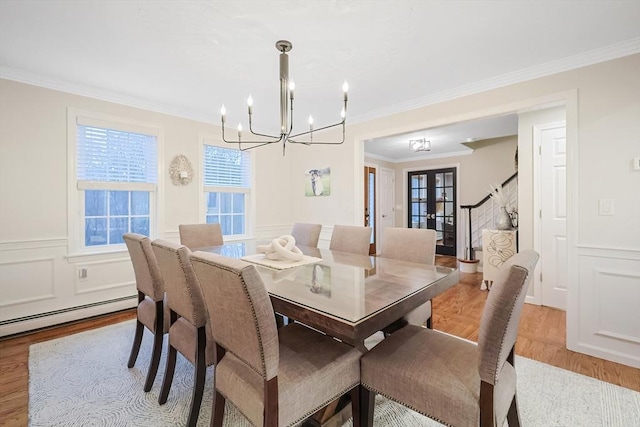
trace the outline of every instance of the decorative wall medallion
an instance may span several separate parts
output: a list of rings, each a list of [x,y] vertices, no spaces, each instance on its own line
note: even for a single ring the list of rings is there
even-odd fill
[[[189,160],[183,155],[177,155],[171,162],[169,171],[172,182],[175,185],[188,185],[192,181],[194,172],[191,164]]]

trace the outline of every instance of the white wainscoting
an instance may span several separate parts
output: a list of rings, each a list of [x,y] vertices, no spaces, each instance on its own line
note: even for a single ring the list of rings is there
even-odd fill
[[[137,297],[133,270],[127,251],[121,251],[108,254],[92,255],[76,255],[68,257],[67,238],[46,239],[22,241],[0,242],[0,336],[4,336],[137,306]],[[87,274],[86,278],[80,278],[80,269],[86,269]]]
[[[635,367],[640,368],[640,251],[621,248],[611,248],[587,246],[578,246],[578,281],[579,285],[577,311],[579,329],[576,342],[568,339],[568,349]]]
[[[293,226],[292,222],[287,224],[282,224],[263,226],[256,227],[255,234],[256,239],[260,240],[263,239],[272,239],[284,235],[290,234]]]

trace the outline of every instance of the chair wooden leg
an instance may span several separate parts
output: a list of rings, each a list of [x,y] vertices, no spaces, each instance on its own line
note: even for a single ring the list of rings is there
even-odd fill
[[[156,332],[154,336],[154,344],[151,359],[147,376],[144,388],[144,391],[147,392],[151,390],[153,384],[156,377],[162,351],[163,337],[161,329],[160,332]]]
[[[212,408],[212,414],[211,418],[210,427],[222,427],[223,423],[225,406],[225,399],[217,390],[214,394]]]
[[[161,405],[166,403],[172,383],[173,378],[175,370],[177,351],[175,348],[169,345],[167,358],[165,372],[162,385],[161,390],[159,397],[159,404]]]
[[[363,424],[361,424],[360,393],[360,385],[356,385],[350,392],[351,405],[353,421],[353,427],[359,427]]]
[[[480,396],[480,427],[495,427],[494,396],[494,386],[484,381],[481,381]]]
[[[277,376],[276,376],[270,380],[264,380],[264,395],[263,400],[264,414],[263,427],[277,427],[279,424],[279,413],[278,415],[279,408],[278,385]]]
[[[520,427],[521,424],[518,410],[517,405],[517,397],[515,394],[514,396],[510,406],[507,417],[509,427]]]
[[[211,418],[210,427],[222,427],[224,417],[225,403],[225,399],[216,389],[216,373],[214,369],[213,384],[214,394],[212,406],[212,413]],[[215,343],[215,366],[221,361],[225,354],[225,349],[217,343]]]
[[[144,326],[138,319],[136,322],[136,329],[135,333],[132,347],[129,359],[127,364],[128,368],[132,368],[135,364],[141,345],[144,330]]]
[[[373,423],[375,404],[375,399],[376,393],[367,389],[367,388],[361,385],[357,387],[359,387],[360,402],[360,406],[359,410],[360,414],[360,425],[364,427],[372,427]],[[358,427],[355,424],[355,417],[354,420],[354,427]]]
[[[196,362],[194,376],[194,385],[190,410],[187,423],[187,427],[195,427],[197,423],[203,395],[206,370],[205,350],[206,346],[206,338],[205,327],[203,326],[198,328],[197,332],[196,355]]]

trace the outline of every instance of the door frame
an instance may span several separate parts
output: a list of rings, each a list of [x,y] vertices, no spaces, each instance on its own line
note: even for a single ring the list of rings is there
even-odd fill
[[[393,178],[393,183],[390,188],[391,196],[391,217],[392,227],[396,227],[396,220],[395,216],[396,212],[395,185],[396,172],[394,169],[378,166],[377,171],[376,179],[378,180],[376,188],[377,193],[376,198],[376,203],[377,221],[378,226],[377,231],[377,241],[380,242],[380,238],[382,233],[382,227],[383,221],[382,217],[383,211],[380,207],[380,196],[382,188],[381,185],[381,176],[383,172],[387,173],[390,172]],[[378,244],[377,248],[379,253],[380,248]]]
[[[450,168],[455,168],[456,192],[456,198],[457,204],[455,212],[456,230],[456,257],[459,258],[463,257],[464,236],[463,231],[464,227],[459,226],[461,218],[460,199],[460,190],[461,186],[460,175],[460,169],[461,167],[459,163],[445,163],[441,164],[428,164],[418,167],[404,168],[402,169],[403,179],[403,207],[404,211],[403,215],[403,227],[408,228],[408,213],[410,209],[408,194],[408,181],[407,177],[409,172],[428,171]]]
[[[374,177],[373,208],[374,212],[369,214],[369,218],[373,217],[373,222],[372,233],[373,243],[370,243],[370,248],[369,253],[374,256],[378,250],[379,225],[378,227],[378,206],[379,188],[378,190],[379,182],[379,175],[378,177],[379,166],[372,164],[365,164],[363,168],[363,179],[364,183],[363,192],[363,203],[364,213],[366,213],[367,206],[365,206],[366,202],[368,199],[368,191],[368,169],[372,169],[374,172]],[[363,225],[366,225],[363,220]],[[363,219],[364,221],[364,214]]]

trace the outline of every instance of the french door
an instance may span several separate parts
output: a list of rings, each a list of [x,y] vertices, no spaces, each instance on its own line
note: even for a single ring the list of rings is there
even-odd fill
[[[436,247],[436,254],[456,256],[457,252],[456,243],[457,230],[456,217],[457,208],[456,191],[456,168],[447,168],[443,169],[408,172],[408,198],[409,202],[408,217],[408,228],[423,228],[435,230],[437,234]]]

